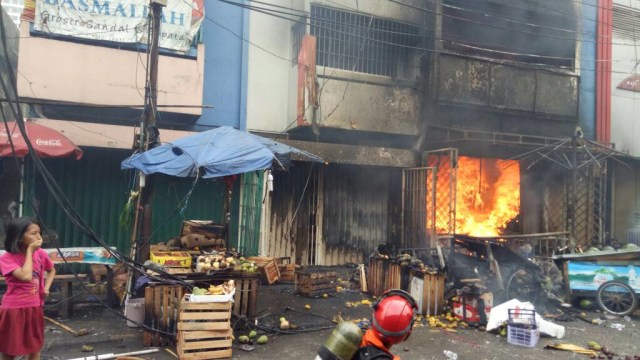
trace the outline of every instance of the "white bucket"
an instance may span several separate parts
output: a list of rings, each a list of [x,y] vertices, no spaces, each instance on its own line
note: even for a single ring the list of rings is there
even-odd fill
[[[137,323],[144,324],[145,310],[145,298],[132,298],[125,301],[125,307],[124,316],[128,319],[126,323],[128,327],[139,327]]]

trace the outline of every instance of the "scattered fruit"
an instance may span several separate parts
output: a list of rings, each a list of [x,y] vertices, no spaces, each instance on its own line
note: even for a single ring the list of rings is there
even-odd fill
[[[307,304],[306,303],[304,307],[306,311],[307,310],[310,310],[311,309],[311,305]]]
[[[321,296],[324,298],[328,298],[328,295],[329,294],[325,293]]]
[[[597,351],[599,351],[603,348],[597,342],[593,341],[589,341],[587,344],[589,349]]]
[[[591,300],[587,299],[582,299],[579,304],[580,308],[588,310],[593,308],[593,303]]]
[[[240,337],[239,335],[238,341],[241,343],[249,343],[249,337],[246,335],[241,335]]]
[[[258,343],[256,344],[262,345],[266,344],[268,341],[268,337],[265,335],[263,335],[259,337],[256,342]]]
[[[90,352],[94,350],[94,347],[91,345],[83,345],[82,348],[82,352]]]
[[[257,332],[254,330],[250,331],[250,332],[248,336],[249,339],[253,339],[254,338],[257,336]]]

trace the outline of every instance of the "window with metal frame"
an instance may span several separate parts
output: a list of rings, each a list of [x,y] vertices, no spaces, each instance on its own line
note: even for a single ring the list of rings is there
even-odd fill
[[[418,27],[397,21],[359,13],[350,12],[312,4],[311,9],[310,34],[317,37],[317,65],[346,70],[378,75],[394,77],[407,60],[410,48],[415,47],[419,44],[422,38]]]

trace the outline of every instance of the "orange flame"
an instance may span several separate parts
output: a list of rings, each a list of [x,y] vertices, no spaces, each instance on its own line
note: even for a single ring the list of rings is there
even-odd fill
[[[459,157],[457,176],[456,225],[456,233],[474,236],[496,236],[503,233],[507,224],[518,215],[520,208],[520,169],[518,161],[482,158]]]

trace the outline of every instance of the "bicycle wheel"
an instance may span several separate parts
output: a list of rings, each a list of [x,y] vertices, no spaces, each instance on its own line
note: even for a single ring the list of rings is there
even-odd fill
[[[615,315],[624,316],[630,314],[636,309],[638,300],[632,288],[627,284],[617,281],[608,281],[599,287],[596,298],[599,306],[602,310]]]
[[[542,291],[535,274],[529,270],[521,267],[514,272],[506,283],[505,290],[506,300],[515,299],[526,302],[536,303]]]

